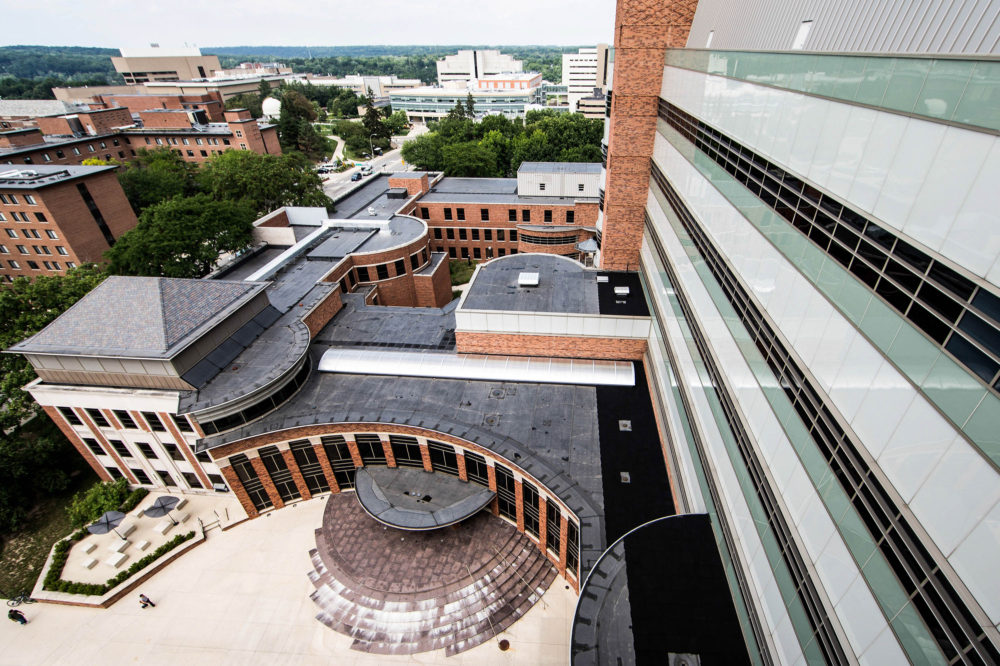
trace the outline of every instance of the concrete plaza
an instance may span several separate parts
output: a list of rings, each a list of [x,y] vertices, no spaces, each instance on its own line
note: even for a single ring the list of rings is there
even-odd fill
[[[449,658],[443,650],[399,657],[363,653],[349,649],[353,639],[332,631],[315,619],[316,607],[308,596],[313,590],[306,573],[311,567],[308,552],[315,547],[314,529],[321,527],[325,496],[286,507],[226,531],[210,530],[206,543],[179,558],[140,586],[133,594],[105,610],[38,603],[21,607],[30,621],[25,627],[8,621],[0,625],[0,664],[164,664],[192,666],[199,664],[329,664],[333,658],[340,666],[368,664],[562,664],[567,661],[570,626],[576,598],[561,579],[556,580],[540,602],[500,637],[510,641],[510,650],[501,652],[495,640]],[[146,593],[158,606],[141,610],[138,593]]]

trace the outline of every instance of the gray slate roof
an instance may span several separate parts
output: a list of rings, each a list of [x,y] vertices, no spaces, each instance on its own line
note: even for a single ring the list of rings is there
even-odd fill
[[[36,335],[10,348],[17,352],[149,358],[169,358],[179,351],[184,345],[223,319],[266,287],[266,283],[167,278],[111,276]]]

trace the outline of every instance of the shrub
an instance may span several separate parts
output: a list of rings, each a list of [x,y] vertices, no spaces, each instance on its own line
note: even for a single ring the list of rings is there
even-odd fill
[[[134,509],[149,493],[148,489],[140,487],[130,493],[121,506],[119,510],[122,512],[127,513]]]
[[[69,539],[65,539],[57,543],[54,549],[52,565],[46,575],[43,586],[45,590],[87,595],[103,595],[149,565],[162,556],[186,541],[194,538],[196,532],[190,531],[183,534],[178,534],[152,552],[110,578],[103,584],[80,583],[61,579],[61,574],[73,542],[77,541],[83,536],[78,531]]]

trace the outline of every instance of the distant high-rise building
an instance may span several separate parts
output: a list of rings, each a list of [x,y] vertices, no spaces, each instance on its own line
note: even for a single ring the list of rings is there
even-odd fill
[[[577,111],[577,104],[581,98],[593,96],[595,87],[603,91],[607,86],[606,76],[608,61],[608,44],[599,44],[594,48],[580,48],[576,54],[567,53],[562,55],[562,85],[568,86],[569,111]]]
[[[503,54],[498,50],[460,50],[454,55],[450,55],[437,62],[438,84],[443,86],[450,83],[460,85],[467,85],[472,81],[486,76],[499,74],[523,72],[523,63],[509,55]]]
[[[122,56],[112,58],[112,63],[118,73],[124,77],[126,84],[168,81],[178,81],[209,78],[222,69],[218,57],[213,55],[202,55],[200,49],[195,47],[172,49],[162,49],[158,47],[149,48],[120,49]]]

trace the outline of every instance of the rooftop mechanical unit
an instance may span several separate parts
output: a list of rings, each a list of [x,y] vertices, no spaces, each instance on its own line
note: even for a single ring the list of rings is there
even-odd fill
[[[537,287],[539,284],[539,272],[521,272],[518,276],[518,287]]]
[[[614,293],[616,297],[625,297],[629,296],[630,292],[630,288],[627,286],[615,286],[614,289]]]

